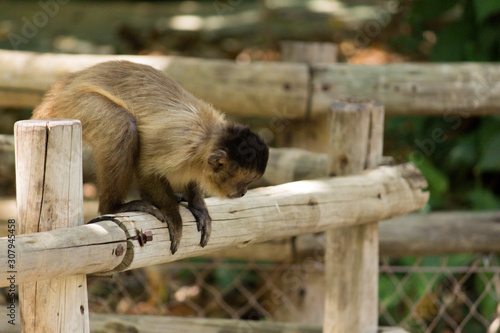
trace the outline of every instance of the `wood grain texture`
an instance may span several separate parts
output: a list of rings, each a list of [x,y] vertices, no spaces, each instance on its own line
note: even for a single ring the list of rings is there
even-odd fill
[[[357,225],[388,218],[388,216],[401,215],[424,206],[429,194],[422,191],[422,186],[426,187],[426,180],[412,181],[420,177],[417,169],[408,164],[397,167],[383,167],[362,175],[321,180],[305,181],[252,190],[244,198],[229,201],[210,198],[206,200],[208,208],[213,220],[213,228],[210,243],[204,248],[199,247],[199,234],[196,230],[192,215],[181,206],[181,213],[184,223],[183,238],[178,252],[172,256],[168,250],[170,243],[168,230],[155,219],[147,215],[136,213],[118,214],[113,217],[132,235],[136,229],[153,230],[154,240],[141,248],[136,240],[130,244],[122,267],[117,269],[131,269],[204,254],[227,247],[238,246],[301,234],[322,231],[336,227]],[[406,174],[403,181],[397,174]],[[412,177],[411,185],[405,180]],[[391,170],[392,176],[385,173]],[[371,181],[365,178],[372,175]],[[384,189],[390,189],[389,193]]]
[[[121,245],[125,250],[127,245],[127,237],[124,231],[113,222],[108,221],[97,224],[93,224],[72,228],[64,228],[50,231],[18,235],[16,239],[17,258],[16,269],[16,278],[17,282],[45,280],[52,277],[76,274],[95,273],[112,270],[122,262],[124,256],[115,256],[115,249]],[[7,246],[7,238],[0,238],[0,246]],[[3,269],[0,276],[5,280],[9,273]],[[6,254],[0,254],[1,259],[7,261]],[[6,282],[1,281],[0,286],[5,286]]]
[[[372,66],[348,64],[322,64],[314,65],[312,69],[312,96],[311,113],[324,113],[330,106],[333,98],[343,98],[347,97],[375,99],[384,106],[387,114],[396,114],[415,115],[419,114],[438,115],[445,115],[447,122],[456,123],[451,113],[458,113],[465,116],[472,115],[498,114],[500,103],[500,65],[493,63],[444,63],[438,64],[404,63],[398,64]]]
[[[324,271],[315,269],[307,269],[294,272],[297,281],[301,284],[291,283],[285,279],[278,280],[279,287],[290,301],[297,308],[293,310],[286,306],[278,306],[273,314],[277,320],[291,322],[297,321],[297,311],[301,314],[299,321],[303,323],[322,324],[324,316]],[[278,146],[301,148],[311,152],[323,153],[327,158],[329,134],[329,114],[325,113],[311,115],[312,91],[312,80],[308,81],[309,96],[307,103],[307,116],[303,119],[289,119],[282,133],[277,133],[276,142]],[[326,62],[333,63],[337,61],[337,45],[333,43],[318,43],[291,41],[280,43],[282,61],[307,63],[310,73],[312,64]],[[293,264],[298,265],[305,264],[297,257]],[[328,164],[325,163],[323,172],[327,171]]]
[[[0,106],[21,107],[32,107],[39,103],[43,95],[56,80],[66,73],[77,71],[101,62],[112,60],[127,60],[152,66],[168,74],[195,96],[211,103],[216,107],[229,114],[240,115],[266,116],[282,118],[302,117],[306,114],[307,85],[310,74],[304,64],[291,64],[277,67],[275,63],[267,62],[244,64],[226,60],[206,60],[193,58],[160,56],[117,56],[46,54],[27,52],[0,51],[0,101]],[[31,102],[37,100],[35,105]]]
[[[326,153],[328,148],[328,114],[324,113],[311,115],[312,91],[312,81],[310,76],[307,87],[308,91],[308,96],[306,108],[306,115],[301,119],[292,119],[286,120],[285,126],[276,132],[276,144],[280,147],[288,147],[301,148],[311,152]],[[284,62],[298,62],[307,64],[309,72],[311,71],[311,64],[318,63],[333,63],[337,61],[337,45],[333,43],[321,43],[290,41],[285,41],[280,43],[281,53],[281,60]]]
[[[481,253],[500,252],[500,211],[452,211],[450,212],[435,212],[423,214],[410,214],[379,222],[379,252],[381,256],[390,256],[394,257],[428,255],[444,255],[466,253]],[[325,238],[324,234],[317,233],[297,236],[293,245],[294,251],[291,251],[292,244],[290,240],[284,240],[268,243],[251,245],[241,250],[237,249],[225,250],[217,255],[227,258],[283,262],[289,262],[296,258],[303,260],[308,260],[312,259],[322,261],[324,254]]]
[[[435,212],[423,214],[410,214],[379,222],[379,252],[381,256],[394,256],[443,255],[465,253],[479,253],[500,252],[500,211],[451,211],[449,212]],[[269,261],[276,262],[290,262],[295,258],[312,258],[323,261],[325,238],[323,234],[316,233],[299,235],[292,246],[291,239],[283,239],[262,243],[226,248],[215,253],[206,253],[206,257],[217,257],[233,259]],[[110,222],[110,226],[103,229],[99,226],[95,225],[97,229],[93,231],[94,226],[88,231],[83,231],[81,236],[87,238],[90,244],[100,245],[104,248],[95,251],[95,256],[109,253],[119,244],[125,244],[126,237],[124,232],[120,235],[119,227],[113,228],[114,223]],[[16,204],[14,200],[1,200],[0,205],[0,220],[6,220],[16,215],[7,213],[15,210]],[[121,262],[120,258],[116,256],[116,264],[103,257],[103,262],[94,265],[102,270],[110,270]],[[20,270],[33,273],[39,270],[34,264],[46,266],[30,256],[32,261],[27,268]],[[92,212],[86,220],[95,217],[97,209],[97,201],[84,203],[84,208],[89,204]],[[59,269],[68,270],[71,266],[63,268],[61,262],[56,262],[47,270]],[[65,236],[59,235],[53,239],[60,239],[61,249],[65,247]],[[81,255],[78,251],[75,255]]]
[[[41,121],[23,121],[15,124],[16,145],[16,172],[19,233],[34,233],[76,226],[83,224],[82,165],[82,156],[81,123],[75,120],[45,120]],[[20,285],[21,328],[23,332],[89,332],[88,305],[85,274],[66,276]],[[17,247],[19,263],[30,260],[30,256]],[[57,264],[62,257],[48,257],[43,258]],[[65,259],[74,262],[74,257]]]
[[[381,223],[381,234],[380,251],[382,255],[395,256],[414,255],[428,255],[487,252],[500,252],[500,211],[486,211],[482,212],[466,211],[455,211],[453,212],[436,212],[425,214],[412,214],[402,217],[395,218]]]
[[[310,114],[326,114],[333,99],[349,97],[373,98],[383,104],[387,114],[402,114],[413,115],[424,114],[443,115],[449,123],[455,124],[457,120],[450,114],[475,115],[498,114],[500,109],[500,65],[493,63],[448,63],[434,64],[412,63],[370,66],[347,64],[314,64],[310,75],[307,65],[298,63],[257,63],[240,64],[227,60],[213,60],[160,56],[125,56],[48,54],[1,50],[0,58],[0,106],[19,107],[34,107],[53,82],[63,74],[79,70],[97,63],[114,59],[123,59],[152,65],[170,75],[196,96],[203,99],[229,114],[248,116],[256,115],[283,119],[304,118],[307,114],[307,100],[311,101]]]
[[[320,333],[322,329],[320,325],[275,322],[269,321],[253,321],[226,319],[174,317],[164,316],[142,315],[130,315],[90,313],[90,331],[93,333],[113,333],[134,332],[161,333],[165,332],[188,333],[198,332],[209,333],[233,332],[244,333]],[[0,332],[7,333],[15,333],[20,332],[19,327],[10,325],[4,320],[0,322]],[[408,333],[401,328],[395,327],[379,327],[379,333]],[[6,311],[5,306],[0,309],[0,316],[5,319]]]
[[[378,219],[374,219],[369,223],[358,226],[344,227],[326,231],[325,254],[325,305],[323,323],[323,332],[327,333],[373,333],[377,331],[378,313]],[[356,174],[379,164],[382,160],[383,128],[384,108],[374,101],[350,99],[335,101],[331,106],[328,157],[328,173],[333,176]]]
[[[317,232],[336,227],[361,224],[405,214],[423,207],[428,199],[427,184],[416,167],[410,164],[383,168],[353,176],[295,182],[282,185],[251,190],[242,199],[224,200],[209,197],[206,202],[214,223],[211,238],[205,249],[199,246],[200,235],[197,231],[193,215],[183,206],[179,207],[184,224],[183,235],[178,252],[174,256],[169,253],[170,242],[168,227],[150,215],[141,213],[127,213],[108,216],[126,233],[125,239],[117,228],[108,221],[73,228],[74,237],[57,237],[61,241],[43,243],[43,239],[54,239],[54,235],[64,234],[59,230],[17,237],[17,243],[20,248],[19,256],[27,255],[21,251],[29,248],[34,268],[29,268],[30,263],[19,267],[32,272],[37,271],[46,278],[59,276],[65,272],[45,270],[38,262],[52,257],[51,250],[58,255],[59,264],[72,270],[89,274],[102,271],[103,266],[114,267],[116,258],[106,254],[114,247],[108,247],[107,242],[115,245],[127,240],[127,248],[121,265],[116,270],[132,269],[206,254],[224,249],[238,248],[253,243],[288,237],[300,234]],[[153,231],[153,240],[141,246],[135,238],[136,230]],[[23,283],[34,277],[18,270],[18,283]],[[0,238],[0,247],[7,245],[7,238]],[[26,243],[41,243],[39,247],[29,247]],[[106,249],[103,255],[92,255]],[[0,286],[8,282],[0,279]],[[85,258],[76,261],[71,258]],[[20,280],[21,275],[28,280]]]

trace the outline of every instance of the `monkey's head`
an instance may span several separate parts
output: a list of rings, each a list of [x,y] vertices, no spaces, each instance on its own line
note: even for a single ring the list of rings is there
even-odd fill
[[[249,185],[262,176],[266,168],[269,155],[269,150],[267,145],[259,136],[252,132],[248,127],[240,125],[229,124],[222,132],[214,148],[208,157],[206,174],[208,179],[207,189],[209,193],[216,195],[222,198],[238,198],[244,196]]]

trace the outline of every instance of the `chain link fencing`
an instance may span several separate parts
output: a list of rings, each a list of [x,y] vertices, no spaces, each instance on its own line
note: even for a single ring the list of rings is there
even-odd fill
[[[125,272],[108,277],[89,277],[89,301],[91,311],[102,313],[145,314],[263,320],[281,320],[279,313],[284,310],[299,322],[304,311],[296,303],[296,297],[289,295],[290,288],[286,284],[307,284],[308,275],[289,272],[307,271],[299,264],[262,262],[221,259],[192,259]],[[441,256],[409,257],[382,257],[380,261],[379,290],[379,325],[400,326],[411,332],[496,332],[495,327],[499,325],[500,275],[499,255],[491,253]],[[317,261],[313,268],[321,273],[324,264]]]

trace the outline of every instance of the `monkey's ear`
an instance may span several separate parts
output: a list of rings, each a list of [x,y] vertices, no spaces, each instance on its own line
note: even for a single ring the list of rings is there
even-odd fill
[[[217,149],[209,156],[208,161],[209,165],[211,166],[214,171],[217,171],[226,163],[227,159],[227,154],[225,151],[221,149]]]

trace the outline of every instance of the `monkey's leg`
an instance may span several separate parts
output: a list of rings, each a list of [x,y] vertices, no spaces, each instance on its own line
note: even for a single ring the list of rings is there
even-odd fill
[[[159,209],[164,216],[168,227],[171,242],[171,246],[170,248],[173,255],[176,252],[182,236],[182,219],[179,212],[179,207],[177,197],[167,180],[157,176],[143,176],[139,178],[141,197],[144,201],[151,203]]]
[[[100,117],[88,117],[82,116],[83,134],[92,147],[96,168],[96,173],[99,192],[99,213],[104,214],[117,213],[131,211],[139,211],[149,213],[164,222],[165,218],[162,212],[150,203],[139,201],[134,201],[127,203],[123,203],[128,193],[132,179],[138,150],[138,136],[136,119],[127,110],[98,94],[88,94],[82,97],[81,102],[75,109],[84,116],[100,110]],[[89,222],[96,222],[103,219],[98,217]]]
[[[128,193],[134,172],[134,165],[138,150],[138,136],[136,119],[128,111],[99,94],[91,93],[80,96],[73,115],[82,121],[83,136],[85,141],[90,144],[95,162],[99,199],[99,213],[106,214],[118,212]]]
[[[195,218],[197,223],[197,230],[201,232],[201,237],[200,244],[203,248],[207,245],[211,232],[211,218],[209,214],[202,194],[198,187],[195,183],[191,182],[187,187],[186,191],[188,204],[188,208],[191,212]]]

